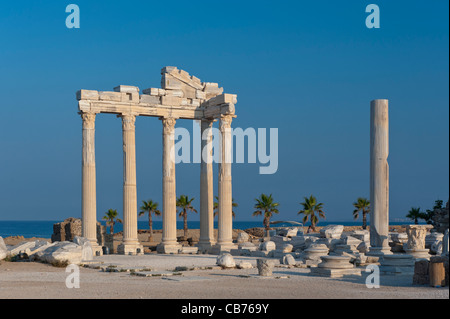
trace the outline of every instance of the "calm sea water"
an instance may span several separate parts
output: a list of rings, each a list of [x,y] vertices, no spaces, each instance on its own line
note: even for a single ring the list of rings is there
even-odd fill
[[[20,235],[26,238],[35,237],[50,238],[53,232],[53,224],[60,221],[0,221],[0,237],[16,236]],[[233,229],[242,229],[242,230],[255,227],[261,227],[263,226],[261,221],[233,221]],[[359,221],[347,221],[343,222],[339,221],[332,222],[320,221],[318,226],[324,226],[332,224],[338,224],[348,226],[359,226],[363,223]],[[200,229],[200,221],[188,221],[188,229]],[[148,221],[138,221],[138,229],[148,229]],[[153,221],[153,229],[162,229],[162,221]],[[116,224],[114,228],[114,232],[122,231],[122,224]],[[390,225],[401,225],[408,224],[411,222],[390,222]],[[183,221],[177,221],[177,229],[183,229]],[[217,228],[217,221],[215,224],[215,228]]]

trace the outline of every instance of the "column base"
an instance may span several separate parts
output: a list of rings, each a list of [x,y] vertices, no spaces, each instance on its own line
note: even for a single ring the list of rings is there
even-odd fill
[[[123,243],[118,246],[117,251],[118,254],[127,255],[143,255],[144,253],[144,249],[142,244],[138,243]]]
[[[368,252],[365,254],[368,256],[383,257],[381,256],[387,255],[391,255],[393,254],[390,247],[370,247]]]
[[[103,251],[102,246],[98,245],[97,243],[93,244],[92,243],[91,241],[92,252],[93,250],[93,255],[94,257],[98,256],[102,256],[103,255]]]
[[[197,244],[198,250],[199,252],[205,254],[210,252],[214,246],[216,244],[213,242],[200,242]]]
[[[238,245],[231,243],[217,243],[210,249],[210,253],[212,254],[216,254],[218,255],[224,253],[228,253],[233,249],[238,249]]]
[[[404,251],[408,254],[413,256],[415,260],[420,259],[425,259],[429,260],[431,256],[429,253],[429,249],[416,249],[410,250],[412,249],[407,249]]]
[[[173,243],[167,243],[169,244],[163,243],[162,243],[157,246],[157,251],[158,253],[167,254],[178,254],[181,249],[182,249],[182,245],[177,243],[171,244]]]

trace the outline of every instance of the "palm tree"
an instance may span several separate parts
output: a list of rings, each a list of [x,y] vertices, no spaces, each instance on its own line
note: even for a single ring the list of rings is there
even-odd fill
[[[122,223],[122,220],[116,217],[118,216],[117,210],[111,209],[109,209],[105,214],[104,218],[102,219],[106,221],[106,225],[109,226],[110,226],[110,234],[114,234],[114,226],[116,222]]]
[[[275,203],[273,199],[272,194],[268,196],[264,194],[261,194],[260,198],[255,199],[256,203],[254,207],[257,210],[253,212],[253,216],[259,216],[263,215],[264,217],[263,222],[267,235],[270,227],[270,218],[271,218],[273,214],[278,214],[279,212],[278,208],[279,204],[280,203]]]
[[[309,219],[311,223],[312,230],[315,231],[315,227],[318,222],[318,218],[315,214],[317,213],[319,217],[325,219],[325,214],[323,210],[323,203],[317,203],[317,202],[316,198],[312,195],[308,198],[309,197],[304,197],[304,202],[299,204],[303,205],[303,209],[298,212],[298,214],[304,214],[303,223],[306,223]]]
[[[190,211],[197,213],[197,211],[191,204],[194,199],[194,198],[189,199],[187,195],[182,195],[177,199],[176,206],[180,209],[179,213],[179,217],[183,217],[184,221],[184,235],[185,241],[187,238],[188,227],[187,224],[187,212]]]
[[[418,222],[418,219],[420,219],[424,218],[424,214],[420,211],[420,207],[414,208],[413,206],[409,211],[406,217],[412,220],[414,220],[414,222],[417,226]]]
[[[156,217],[161,215],[161,213],[158,209],[158,203],[151,200],[151,199],[147,201],[142,201],[143,205],[140,208],[139,216],[141,216],[147,213],[148,213],[148,221],[150,233],[149,238],[149,242],[153,242],[153,232],[152,223],[153,225],[152,217],[152,213],[154,213]]]
[[[362,218],[363,222],[362,228],[365,230],[367,227],[367,216],[370,212],[370,201],[365,198],[359,197],[356,202],[353,203],[353,205],[356,209],[353,211],[353,215],[355,220],[359,218],[359,213],[361,210],[362,214]]]
[[[218,215],[218,210],[219,205],[218,203],[219,201],[218,196],[215,196],[215,200],[213,205],[214,213],[214,217]],[[234,198],[232,198],[232,207],[238,207],[238,204],[234,202]],[[236,216],[236,215],[233,209],[232,213],[232,217],[235,218]]]

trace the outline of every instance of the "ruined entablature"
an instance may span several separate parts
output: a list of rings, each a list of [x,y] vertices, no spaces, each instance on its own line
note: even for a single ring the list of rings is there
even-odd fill
[[[169,117],[200,120],[219,118],[224,115],[234,115],[237,96],[233,94],[224,94],[218,83],[204,82],[185,71],[168,65],[161,70],[161,88],[152,88],[144,89],[141,95],[139,88],[135,86],[119,85],[111,91],[81,90],[77,92],[77,98],[79,102],[79,112],[112,113],[118,114],[131,113],[144,116]]]

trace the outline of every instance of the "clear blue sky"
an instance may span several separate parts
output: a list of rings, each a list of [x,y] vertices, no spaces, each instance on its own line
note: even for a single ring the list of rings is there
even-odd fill
[[[0,102],[2,123],[0,129],[0,220],[60,220],[72,216],[81,217],[81,120],[77,112],[76,91],[80,89],[112,90],[118,84],[135,85],[144,88],[160,86],[160,69],[167,65],[177,66],[208,82],[219,82],[226,92],[238,94],[237,117],[232,126],[279,129],[279,171],[273,175],[258,175],[258,165],[233,164],[233,195],[239,206],[237,220],[251,220],[255,196],[270,192],[280,204],[280,214],[276,219],[295,220],[303,197],[312,194],[322,201],[329,221],[351,220],[352,202],[359,196],[369,197],[369,104],[372,99],[390,99],[390,218],[402,218],[413,205],[429,209],[436,199],[447,200],[449,192],[449,38],[448,1],[437,0],[427,1],[225,1],[98,1],[76,0],[72,2],[58,1],[3,1],[0,6]],[[110,207],[122,212],[122,142],[120,119],[106,114],[97,116],[96,136],[98,219]],[[138,118],[136,131],[137,147],[138,201],[151,198],[161,203],[161,122],[154,118]],[[182,164],[177,166],[177,193],[195,197],[194,205],[199,206],[199,164]],[[67,29],[65,7],[71,3],[79,4],[81,12],[81,29]],[[379,4],[381,12],[381,29],[367,29],[365,7],[371,3]],[[178,121],[177,125],[191,128],[190,121]]]

